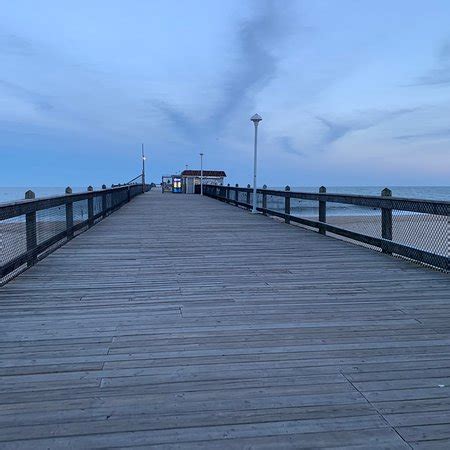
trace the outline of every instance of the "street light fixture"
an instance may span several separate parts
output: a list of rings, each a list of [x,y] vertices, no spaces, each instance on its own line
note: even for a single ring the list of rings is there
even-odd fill
[[[200,152],[201,172],[200,176],[201,180],[200,191],[201,196],[203,196],[203,155],[205,154],[201,153]]]
[[[254,114],[250,119],[254,124],[255,133],[254,138],[254,162],[253,185],[253,200],[252,213],[257,213],[257,136],[258,124],[263,118],[257,114]]]

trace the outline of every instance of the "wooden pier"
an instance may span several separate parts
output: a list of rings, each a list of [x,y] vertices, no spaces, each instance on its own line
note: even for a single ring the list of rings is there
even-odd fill
[[[0,385],[0,449],[122,448],[237,449],[359,448],[418,449],[450,448],[450,276],[432,269],[266,217],[206,197],[163,194],[151,192],[139,196],[8,283],[0,291],[1,334]]]

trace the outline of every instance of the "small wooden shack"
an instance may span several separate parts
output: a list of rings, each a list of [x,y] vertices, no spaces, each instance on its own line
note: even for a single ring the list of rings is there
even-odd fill
[[[183,192],[190,194],[196,193],[200,193],[200,189],[201,179],[202,174],[201,170],[184,170],[181,175],[183,182]],[[224,171],[212,170],[203,170],[203,184],[212,184],[219,185],[223,184],[226,174]]]

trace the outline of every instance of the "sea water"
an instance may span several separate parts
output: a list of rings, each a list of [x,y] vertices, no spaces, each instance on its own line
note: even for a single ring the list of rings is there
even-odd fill
[[[450,201],[450,186],[396,186],[390,187],[393,196],[407,198],[443,201]],[[0,187],[0,203],[5,203],[24,199],[25,192],[29,189],[35,192],[36,198],[60,195],[64,195],[65,191],[65,187]],[[342,216],[346,216],[357,215],[364,211],[365,214],[372,212],[376,215],[380,211],[353,205],[327,202],[327,215]],[[384,186],[332,186],[327,188],[327,193],[362,195],[374,195],[379,196]],[[291,210],[292,214],[296,214],[300,213],[305,216],[314,216],[318,214],[318,202],[315,201],[291,199]],[[268,209],[284,211],[284,199],[281,197],[276,197],[268,196]],[[290,191],[311,192],[316,193],[320,190],[318,186],[313,187],[309,186],[293,186]],[[72,192],[85,192],[86,188],[78,187],[74,187]],[[271,187],[269,189],[284,190],[284,187]]]
[[[4,203],[14,201],[23,200],[25,197],[25,192],[29,190],[34,191],[36,198],[39,198],[52,196],[65,195],[65,187],[0,187],[0,203]],[[88,188],[84,187],[72,187],[73,193],[82,192],[86,192]],[[102,189],[99,187],[94,187],[94,189]]]
[[[396,186],[390,188],[392,192],[392,196],[404,198],[443,201],[450,201],[450,186]],[[379,210],[365,207],[348,204],[331,202],[327,202],[327,215],[332,216],[353,216],[362,214],[379,214]],[[327,193],[332,194],[368,195],[380,196],[384,186],[332,186],[327,188]],[[295,215],[310,216],[318,216],[318,201],[291,199],[291,214]],[[284,198],[268,196],[267,205],[268,209],[284,211]],[[291,191],[319,193],[319,187],[302,186],[291,187]],[[284,187],[272,187],[269,189],[284,190]]]

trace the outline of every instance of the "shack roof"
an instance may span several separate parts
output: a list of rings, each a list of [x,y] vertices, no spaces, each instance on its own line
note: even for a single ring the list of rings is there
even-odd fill
[[[206,177],[226,177],[226,173],[223,171],[207,170],[203,170],[203,176]],[[181,176],[186,177],[200,177],[201,175],[201,171],[199,170],[184,170],[181,174]]]

